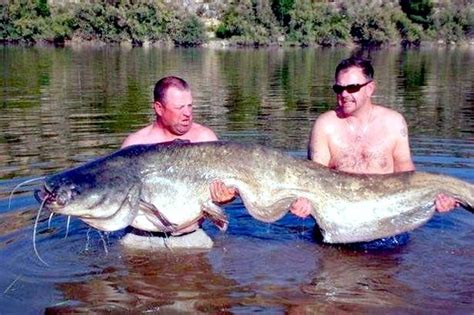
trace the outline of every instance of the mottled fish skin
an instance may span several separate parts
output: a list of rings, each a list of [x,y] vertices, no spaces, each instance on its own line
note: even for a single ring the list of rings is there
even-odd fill
[[[106,231],[118,230],[130,225],[143,230],[162,231],[164,227],[152,220],[153,212],[140,207],[140,202],[154,206],[166,220],[164,221],[177,226],[198,218],[204,209],[217,213],[222,211],[211,200],[209,184],[217,179],[238,189],[241,198],[249,213],[258,220],[266,222],[276,221],[287,213],[289,205],[298,197],[304,197],[311,201],[314,209],[312,213],[323,233],[325,243],[345,243],[366,241],[389,236],[412,230],[428,221],[433,216],[435,196],[441,192],[455,197],[465,209],[472,211],[474,203],[474,185],[449,176],[418,172],[409,172],[381,175],[364,175],[339,172],[306,160],[295,158],[279,151],[262,146],[218,141],[216,142],[194,143],[174,142],[163,144],[137,145],[128,147],[79,167],[46,178],[43,190],[48,199],[45,205],[54,212],[78,217],[94,227]]]

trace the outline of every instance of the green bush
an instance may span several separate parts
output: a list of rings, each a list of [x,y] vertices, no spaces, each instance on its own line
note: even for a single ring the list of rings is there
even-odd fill
[[[313,2],[310,0],[296,0],[293,8],[290,12],[289,36],[288,36],[290,40],[300,43],[303,45],[309,45],[316,42],[316,36],[314,28],[314,24],[315,18],[316,13],[314,9]]]
[[[42,18],[32,18],[24,17],[14,21],[13,24],[14,28],[18,35],[21,41],[28,43],[35,43],[35,42],[43,39],[43,34],[48,33],[49,29],[49,24]]]
[[[72,38],[73,32],[76,22],[74,18],[71,14],[65,12],[63,13],[59,13],[52,15],[52,20],[50,26],[50,36],[49,40],[56,43],[62,43],[66,40],[70,40]]]
[[[281,26],[286,28],[290,26],[289,25],[291,20],[291,15],[290,13],[293,8],[295,1],[296,0],[272,0],[271,2],[271,6],[273,13],[279,22]]]
[[[166,28],[159,29],[163,22],[161,18],[161,15],[158,7],[150,4],[146,4],[139,6],[132,6],[126,9],[125,16],[128,35],[134,45],[141,45],[146,40],[157,40],[162,38],[158,35]]]
[[[424,36],[422,27],[414,23],[400,10],[395,10],[392,15],[392,19],[395,24],[400,36],[402,40],[402,44],[407,45],[419,45]]]
[[[51,14],[49,6],[47,0],[36,0],[35,7],[36,13],[38,16],[45,17],[49,17]]]
[[[173,40],[176,45],[189,46],[197,46],[203,44],[207,39],[205,33],[205,27],[203,23],[195,16],[191,16],[191,17],[183,21],[182,26],[173,39]]]
[[[400,0],[400,5],[402,10],[406,15],[408,19],[415,23],[422,25],[425,30],[432,24],[431,17],[431,13],[432,15],[434,5],[432,0]]]
[[[241,45],[267,45],[278,40],[278,37],[282,34],[277,21],[271,9],[269,1],[261,0],[240,0],[237,4],[231,5],[224,15],[221,23],[216,30],[216,36],[219,38],[229,38],[234,42]]]
[[[47,31],[48,23],[43,16],[38,16],[37,12],[38,4],[34,1],[17,1],[7,5],[3,4],[1,9],[2,11],[2,27],[0,31],[3,40],[8,41],[19,41],[29,43],[33,43],[42,36],[40,35],[46,31]]]
[[[77,24],[76,25],[77,29],[76,34],[81,38],[88,40],[98,39],[105,40],[107,39],[109,31],[109,26],[106,20],[106,9],[103,5],[99,4],[80,4],[75,8],[74,12],[74,16]]]
[[[454,5],[450,5],[441,8],[433,14],[433,33],[437,39],[443,40],[448,43],[453,42],[457,42],[465,40],[470,36],[472,36],[472,30],[474,23],[474,9],[471,4],[469,8],[458,7]]]
[[[224,15],[222,22],[218,26],[216,30],[216,37],[223,39],[230,38],[234,36],[240,36],[244,35],[249,27],[247,26],[248,22],[244,16],[237,11],[242,8],[236,7],[231,7]]]
[[[198,45],[203,43],[206,38],[203,24],[198,19],[159,1],[113,1],[89,3],[72,4],[65,6],[49,7],[46,0],[24,0],[0,6],[0,35],[3,40],[12,41],[16,40],[31,43],[41,40],[46,40],[60,43],[74,36],[86,40],[98,40],[106,42],[113,42],[130,41],[136,45],[140,45],[145,41],[167,40],[172,39],[179,45]]]
[[[310,0],[296,0],[293,8],[290,12],[291,22],[290,21],[289,36],[290,40],[298,42],[304,45],[316,44],[324,46],[332,46],[347,43],[350,38],[350,27],[346,18],[332,6],[324,3],[316,3]]]
[[[0,4],[0,40],[4,41],[8,38],[9,34],[11,31],[12,25],[11,27],[10,20],[8,14],[8,6],[3,4]]]
[[[374,1],[367,0],[365,1],[348,1],[347,6],[343,7],[341,11],[347,16],[351,24],[351,28],[350,33],[354,42],[365,46],[377,45],[383,45],[393,43],[399,41],[399,36],[396,25],[392,19],[392,14],[394,11],[394,7],[389,4],[383,4],[381,5]]]

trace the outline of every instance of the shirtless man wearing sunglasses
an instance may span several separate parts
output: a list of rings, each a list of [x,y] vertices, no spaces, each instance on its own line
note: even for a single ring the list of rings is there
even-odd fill
[[[341,61],[336,69],[333,89],[336,95],[337,103],[335,110],[331,110],[320,115],[315,122],[311,131],[308,149],[308,158],[315,162],[319,163],[334,169],[354,173],[371,173],[382,174],[414,170],[409,144],[407,124],[403,116],[399,113],[389,108],[373,104],[371,98],[375,90],[374,71],[370,62],[364,59],[352,57]],[[237,192],[230,188],[226,187],[220,182],[214,182],[211,187],[211,194],[214,200],[224,202],[231,199]],[[290,211],[299,217],[307,217],[311,212],[312,206],[306,198],[297,198],[290,207]],[[435,200],[436,209],[441,212],[448,211],[456,207],[456,200],[441,193]]]

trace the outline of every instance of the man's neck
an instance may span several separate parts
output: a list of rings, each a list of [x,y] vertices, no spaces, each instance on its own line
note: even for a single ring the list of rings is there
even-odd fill
[[[162,122],[158,119],[154,121],[152,129],[154,134],[158,137],[164,141],[172,141],[176,139],[181,139],[185,140],[186,138],[186,134],[180,135],[176,134],[172,132],[162,124]]]
[[[373,120],[373,111],[374,107],[372,104],[368,104],[366,107],[362,108],[358,111],[348,116],[344,119],[346,123],[347,128],[357,141],[361,141],[366,136],[370,126]]]
[[[354,120],[359,122],[360,123],[369,123],[372,121],[373,117],[373,111],[375,106],[373,104],[369,103],[364,106],[360,108],[356,111],[350,114],[345,117],[349,120]]]

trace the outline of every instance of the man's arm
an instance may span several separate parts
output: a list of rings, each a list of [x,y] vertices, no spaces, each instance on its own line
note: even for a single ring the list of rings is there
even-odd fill
[[[399,172],[416,170],[412,161],[411,156],[409,145],[407,127],[405,120],[404,120],[402,116],[401,124],[399,128],[399,132],[396,147],[395,147],[393,159],[394,163],[394,172]],[[459,205],[457,201],[453,198],[444,194],[440,194],[436,196],[435,203],[435,207],[437,211],[442,212],[447,212],[453,209]]]
[[[310,138],[308,146],[308,159],[323,165],[328,166],[331,158],[330,154],[328,138],[324,130],[326,124],[326,117],[328,117],[324,114],[318,118],[313,125],[310,135]],[[305,198],[298,198],[294,201],[293,201],[289,208],[290,212],[294,214],[299,217],[304,218],[310,215],[313,208],[311,202]]]
[[[216,180],[211,183],[210,188],[210,192],[212,201],[218,204],[224,204],[229,202],[235,199],[239,192],[234,187],[230,187],[226,186],[221,180]],[[198,133],[199,142],[217,141],[218,139],[215,133],[209,128],[202,125],[197,124],[196,132]]]
[[[314,123],[310,134],[310,138],[308,146],[308,159],[323,165],[328,166],[330,161],[331,157],[328,138],[324,131],[325,125],[325,121],[324,116],[320,116]]]
[[[394,148],[393,154],[394,172],[398,172],[411,171],[415,170],[415,166],[413,162],[411,157],[411,153],[409,145],[409,141],[407,125],[405,119],[400,115],[398,124],[394,124],[395,128],[395,134],[396,144]]]

